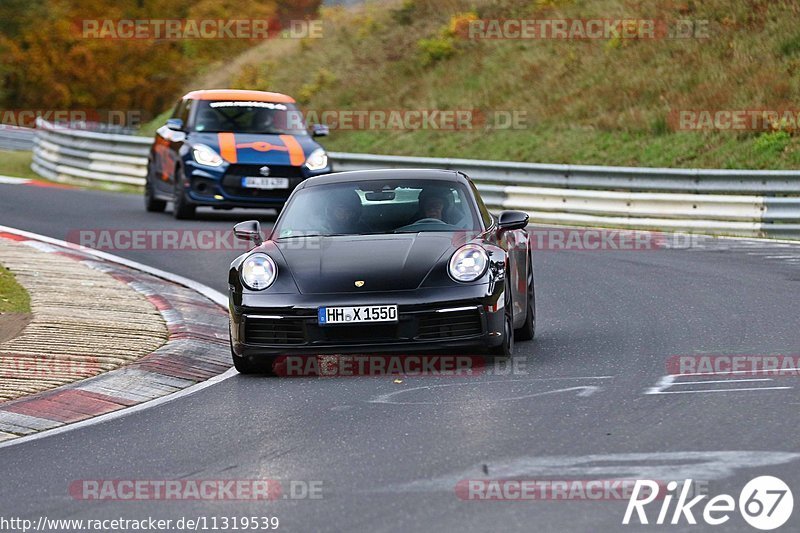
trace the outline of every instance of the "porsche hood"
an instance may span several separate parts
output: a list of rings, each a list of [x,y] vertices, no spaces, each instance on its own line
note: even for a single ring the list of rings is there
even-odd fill
[[[455,248],[452,234],[446,233],[422,232],[424,233],[363,236],[346,236],[280,240],[276,243],[302,294],[339,293],[359,293],[396,290],[410,290],[419,287],[437,263],[448,260]],[[364,282],[358,287],[356,282]]]

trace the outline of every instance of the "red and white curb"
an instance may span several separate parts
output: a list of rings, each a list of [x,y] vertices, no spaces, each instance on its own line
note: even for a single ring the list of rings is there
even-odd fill
[[[169,329],[169,339],[163,346],[151,354],[125,366],[91,378],[0,404],[0,446],[8,445],[100,420],[123,415],[133,411],[132,407],[145,408],[170,399],[182,390],[186,394],[236,374],[231,371],[228,335],[227,298],[218,292],[190,280],[104,253],[82,248],[60,241],[10,228],[0,226],[0,238],[11,239],[45,252],[63,255],[116,278],[142,294],[159,310]]]
[[[20,178],[0,175],[0,184],[5,185],[24,185],[36,187],[53,188],[74,189],[75,187],[68,184],[64,184],[45,181],[25,178]]]

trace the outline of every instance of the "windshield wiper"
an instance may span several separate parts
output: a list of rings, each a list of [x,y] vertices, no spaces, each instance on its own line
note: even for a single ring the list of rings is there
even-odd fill
[[[294,238],[310,238],[327,237],[350,236],[356,236],[379,235],[389,235],[384,232],[371,232],[369,233],[345,233],[323,234],[314,234],[292,235],[287,236],[283,237],[279,237],[277,240],[287,239]]]

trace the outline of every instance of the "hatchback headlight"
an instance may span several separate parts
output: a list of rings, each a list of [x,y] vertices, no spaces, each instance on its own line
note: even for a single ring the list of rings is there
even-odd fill
[[[467,244],[456,251],[451,258],[448,265],[449,274],[455,280],[461,282],[471,282],[480,278],[486,271],[488,267],[489,259],[486,251],[480,246],[473,244]]]
[[[324,149],[319,148],[311,153],[306,162],[305,165],[308,169],[312,171],[316,171],[325,169],[328,165],[328,158],[327,154]]]
[[[264,290],[271,286],[277,277],[277,267],[274,261],[266,254],[256,253],[248,257],[243,263],[240,270],[242,281],[247,288],[252,290],[259,291]]]
[[[210,147],[202,144],[198,144],[193,147],[193,156],[196,162],[202,165],[213,167],[220,167],[223,163],[223,159],[217,152]]]

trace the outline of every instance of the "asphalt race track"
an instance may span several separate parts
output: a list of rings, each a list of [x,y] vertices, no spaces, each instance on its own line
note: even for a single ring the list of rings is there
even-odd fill
[[[745,482],[759,475],[776,475],[800,491],[800,385],[797,377],[698,380],[675,384],[664,379],[671,355],[799,354],[800,248],[758,242],[702,239],[691,249],[636,251],[539,251],[535,256],[538,317],[537,340],[516,345],[517,373],[500,364],[472,377],[375,377],[273,379],[238,375],[181,399],[110,421],[1,449],[0,515],[36,518],[148,518],[278,516],[282,531],[647,531],[647,526],[621,526],[626,501],[463,501],[455,491],[459,480],[493,478],[560,479],[629,478],[692,479],[704,482],[711,495],[732,494],[736,500]],[[0,184],[0,223],[61,239],[77,229],[227,229],[252,213],[200,211],[197,221],[175,221],[170,214],[147,214],[138,195]],[[70,496],[69,484],[82,480],[263,479],[303,482],[322,487],[321,498],[266,501],[84,501]],[[227,266],[238,251],[152,251],[113,252],[193,279],[225,292]],[[752,530],[736,512],[723,530]],[[683,521],[668,531],[696,530]],[[798,530],[797,512],[786,528]],[[653,507],[647,514],[654,521],[659,508]]]

